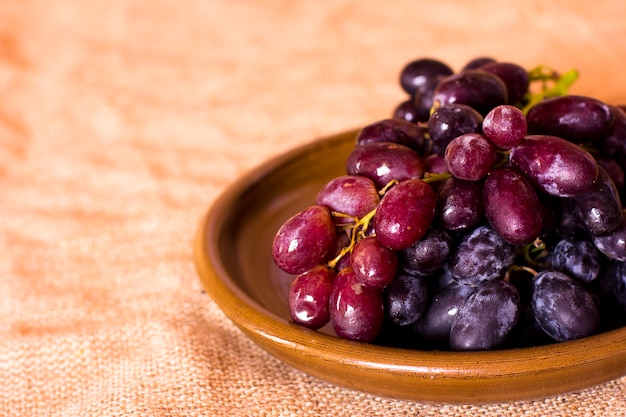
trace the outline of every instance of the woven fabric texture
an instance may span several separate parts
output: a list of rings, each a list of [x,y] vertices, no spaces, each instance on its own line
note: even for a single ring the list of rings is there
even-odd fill
[[[0,416],[369,416],[626,416],[626,377],[577,392],[535,401],[477,406],[416,403],[382,398],[334,386],[288,367],[253,344],[225,316],[202,289],[193,265],[192,242],[202,217],[216,197],[237,178],[269,158],[307,142],[385,118],[404,97],[397,80],[401,67],[411,59],[431,55],[458,69],[474,56],[487,55],[531,67],[541,63],[562,70],[577,68],[582,75],[574,90],[615,103],[626,103],[626,79],[622,70],[626,53],[626,3],[570,1],[408,1],[339,0],[333,2],[278,0],[174,0],[84,1],[0,0],[0,309]]]

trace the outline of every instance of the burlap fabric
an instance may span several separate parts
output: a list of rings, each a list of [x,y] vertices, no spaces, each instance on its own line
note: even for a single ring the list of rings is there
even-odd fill
[[[439,57],[457,69],[475,55],[489,55],[531,66],[542,62],[562,70],[577,67],[583,76],[575,89],[615,103],[626,102],[626,80],[623,69],[626,52],[626,2],[479,1],[475,2],[342,0],[333,2],[278,0],[28,1],[0,1],[0,303],[0,415],[5,416],[395,416],[538,416],[626,415],[626,377],[575,393],[535,401],[481,406],[457,406],[396,401],[335,387],[284,365],[254,345],[230,323],[201,288],[192,261],[192,240],[200,220],[217,195],[240,175],[270,157],[315,138],[343,131],[385,117],[404,96],[397,82],[399,70],[409,59],[425,56]]]

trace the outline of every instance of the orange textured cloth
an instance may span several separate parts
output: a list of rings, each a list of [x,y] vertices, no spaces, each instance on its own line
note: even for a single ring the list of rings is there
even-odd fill
[[[292,416],[417,416],[626,415],[626,377],[578,392],[535,401],[477,406],[414,403],[381,398],[333,386],[287,366],[257,347],[236,329],[202,290],[192,260],[192,240],[203,215],[220,192],[242,174],[267,159],[303,143],[389,116],[404,96],[397,81],[401,67],[410,59],[425,56],[437,57],[457,69],[476,55],[488,55],[531,67],[542,62],[562,71],[576,67],[582,75],[574,90],[615,103],[626,103],[626,77],[623,70],[626,53],[625,1],[408,1],[339,0],[335,1],[250,0],[50,1],[0,1],[0,334],[0,416]]]

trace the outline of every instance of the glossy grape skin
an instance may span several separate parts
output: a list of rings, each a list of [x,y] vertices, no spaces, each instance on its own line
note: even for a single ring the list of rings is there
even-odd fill
[[[612,105],[612,111],[614,115],[615,119],[608,133],[598,140],[596,140],[595,144],[602,153],[608,156],[617,157],[626,156],[626,110]]]
[[[385,289],[383,293],[386,317],[389,322],[399,326],[408,326],[420,319],[428,307],[428,289],[429,285],[427,279],[420,277],[416,277],[408,274],[400,273],[393,280]]]
[[[578,221],[579,226],[590,234],[596,236],[605,236],[617,230],[622,222],[623,212],[620,196],[614,183],[604,169],[600,168],[596,185],[592,191],[588,193],[572,199],[572,207],[573,213]]]
[[[615,116],[610,106],[594,98],[577,95],[567,95],[545,99],[533,106],[527,113],[528,130],[530,134],[541,134],[561,137],[575,143],[595,142],[607,135],[614,121]]]
[[[412,326],[414,331],[420,339],[432,346],[442,348],[448,348],[449,342],[450,330],[459,310],[469,296],[475,291],[475,287],[460,284],[453,282],[436,291],[427,309],[420,319]]]
[[[341,269],[335,278],[329,301],[330,323],[337,336],[341,338],[365,342],[372,342],[378,335],[382,327],[385,314],[383,296],[380,290],[363,285],[357,280],[351,267]]]
[[[321,262],[334,243],[336,238],[335,226],[329,210],[324,206],[314,205],[306,208],[288,219],[279,229],[274,238],[272,246],[272,256],[277,266],[282,270],[290,274],[300,274],[312,268]]]
[[[525,115],[516,107],[508,105],[495,106],[485,117],[482,124],[482,129],[483,135],[489,139],[498,149],[509,149],[519,144],[527,133],[527,123]]]
[[[509,62],[491,62],[479,67],[479,69],[493,74],[499,77],[504,83],[507,89],[508,103],[512,105],[519,105],[523,100],[524,96],[528,91],[530,83],[528,72],[522,66]]]
[[[329,307],[329,299],[334,280],[336,275],[334,271],[328,267],[323,265],[317,265],[308,271],[297,276],[291,283],[288,295],[288,304],[291,318],[296,323],[315,330],[320,328],[329,322],[330,318]]]
[[[425,120],[424,119],[418,108],[415,104],[413,99],[410,98],[398,104],[395,108],[392,113],[392,118],[415,123]]]
[[[511,165],[526,175],[536,187],[549,194],[560,197],[572,197],[588,193],[593,190],[598,174],[598,166],[592,155],[575,144],[559,137],[543,135],[527,135],[521,143],[511,149],[509,157]]]
[[[428,276],[433,275],[442,270],[449,257],[453,247],[452,239],[448,232],[440,228],[433,227],[429,230],[419,241],[399,252],[400,265],[403,270],[414,276]]]
[[[626,221],[623,219],[619,228],[611,234],[604,236],[593,236],[592,240],[598,249],[609,259],[621,261],[626,261]],[[624,213],[622,217],[626,217]]]
[[[446,76],[440,76],[429,79],[419,91],[416,91],[412,98],[413,104],[417,112],[417,119],[421,122],[428,122],[431,114],[431,110],[434,103],[434,93],[437,86]]]
[[[319,191],[316,197],[316,204],[327,207],[330,211],[341,213],[360,218],[376,208],[380,200],[380,196],[373,181],[366,177],[355,175],[343,175],[334,178],[325,184]]]
[[[351,254],[351,265],[357,280],[361,283],[370,287],[382,289],[388,285],[395,277],[398,265],[398,257],[397,253],[388,249],[374,236],[370,236],[359,240],[354,247]]]
[[[590,295],[581,284],[562,272],[551,270],[545,270],[538,273],[533,281],[531,305],[536,319],[543,330],[551,337],[557,341],[562,342],[588,336],[596,333],[600,326],[600,315]]]
[[[369,124],[364,127],[357,133],[356,140],[356,145],[358,146],[370,143],[379,142],[389,142],[409,147],[418,153],[423,149],[424,143],[424,138],[421,129],[414,123],[404,120],[390,118],[392,119],[383,119]]]
[[[468,181],[460,179],[454,177],[450,177],[444,181],[438,189],[438,196],[436,214],[440,224],[448,230],[455,231],[466,230],[476,225],[482,220],[484,215],[483,196],[483,182],[477,181]]]
[[[484,204],[486,217],[493,228],[500,236],[510,244],[523,246],[531,243],[541,234],[543,223],[541,203],[533,186],[522,174],[509,168],[501,168],[493,171],[486,180],[483,189]]]
[[[513,264],[516,253],[516,247],[508,243],[494,230],[487,223],[477,227],[461,238],[448,263],[449,270],[455,281],[464,285],[478,285],[484,282],[501,279],[508,268]]]
[[[346,172],[350,175],[361,175],[371,179],[379,189],[385,187],[390,181],[395,180],[401,181],[412,179],[421,178],[425,171],[425,166],[423,160],[418,153],[406,146],[389,142],[373,142],[357,146],[352,150],[348,156],[346,163]]]
[[[483,135],[476,133],[467,133],[453,139],[446,148],[444,156],[450,173],[457,178],[472,181],[476,181],[484,178],[489,172],[497,160],[498,156],[495,148],[490,141],[486,139]]]
[[[466,70],[464,71],[447,77],[438,84],[434,92],[433,101],[435,106],[451,104],[465,104],[470,106],[484,116],[495,106],[508,103],[507,88],[503,81],[497,76],[491,73],[480,70]]]
[[[457,351],[493,349],[503,344],[516,323],[519,316],[519,307],[520,299],[519,294],[514,286],[504,280],[496,280],[481,284],[476,289],[465,301],[459,310],[450,330],[450,348]]]
[[[432,222],[435,214],[436,196],[430,185],[419,179],[409,179],[392,187],[382,198],[374,218],[374,228],[378,239],[387,247],[393,250],[401,250],[415,243],[426,233]]]
[[[453,74],[453,70],[446,64],[438,60],[427,58],[421,58],[410,62],[405,65],[400,74],[400,84],[405,92],[412,96],[419,91],[423,91],[424,87],[430,79],[451,75]]]
[[[565,237],[557,243],[555,247],[550,250],[549,260],[551,269],[554,269],[564,273],[584,284],[588,284],[597,279],[600,275],[603,263],[603,258],[601,253],[591,241],[585,238],[569,237]]]
[[[432,153],[443,153],[448,144],[456,137],[466,133],[480,133],[482,128],[483,116],[474,109],[467,105],[463,104],[450,104],[439,107],[435,110],[430,117],[428,124],[428,131],[432,144]]]

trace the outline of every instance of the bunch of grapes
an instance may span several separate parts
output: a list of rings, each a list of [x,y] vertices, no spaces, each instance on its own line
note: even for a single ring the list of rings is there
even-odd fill
[[[541,66],[529,71],[516,64],[487,58],[475,58],[457,73],[439,60],[424,58],[409,62],[401,71],[400,84],[409,97],[394,110],[392,117],[364,126],[355,137],[355,146],[346,160],[346,172],[323,186],[310,206],[288,219],[277,232],[272,245],[273,260],[280,269],[295,276],[289,291],[289,308],[293,322],[317,330],[329,323],[338,337],[365,342],[423,349],[479,350],[534,345],[572,340],[626,325],[626,224],[622,202],[626,161],[626,113],[624,107],[610,105],[591,97],[568,94],[568,88],[577,77],[576,70],[560,74]]]

